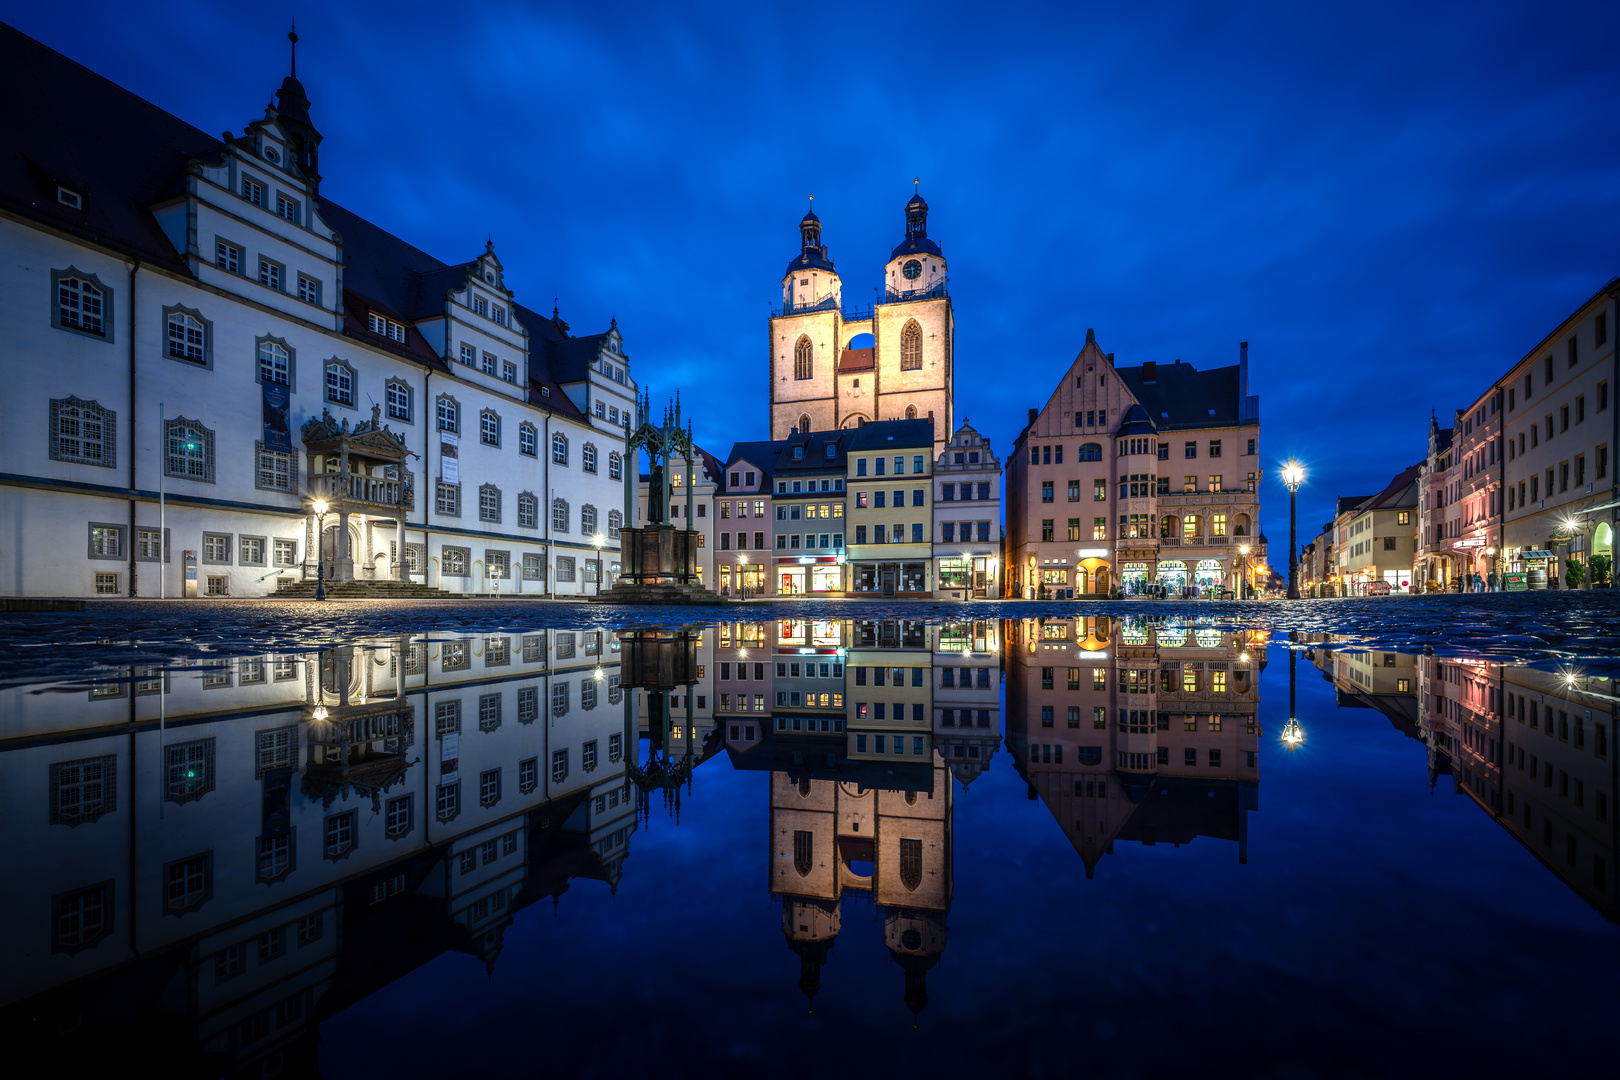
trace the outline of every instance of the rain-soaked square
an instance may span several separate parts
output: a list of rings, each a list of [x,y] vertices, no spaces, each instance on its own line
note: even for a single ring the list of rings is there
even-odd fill
[[[1554,606],[1546,595],[1491,606],[1456,597],[1278,604],[749,604],[694,622],[688,612],[549,605],[121,605],[80,613],[6,616],[0,773],[10,865],[3,1023],[10,1044],[45,1069],[77,1075],[160,1054],[185,1075],[387,1076],[506,1066],[608,1077],[654,1045],[669,1075],[816,1075],[853,1053],[876,1066],[1069,1072],[1081,1056],[1102,1075],[1149,1076],[1199,1066],[1250,1074],[1343,1076],[1449,1070],[1459,1044],[1489,1044],[1502,1069],[1533,1075],[1544,1060],[1593,1061],[1616,1000],[1615,605],[1601,594]]]

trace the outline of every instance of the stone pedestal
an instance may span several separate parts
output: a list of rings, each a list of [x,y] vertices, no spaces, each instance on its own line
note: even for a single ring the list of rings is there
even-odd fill
[[[662,604],[722,604],[724,600],[702,585],[697,571],[698,533],[668,525],[655,525],[642,528],[621,529],[621,573],[613,588],[592,599],[606,603]]]

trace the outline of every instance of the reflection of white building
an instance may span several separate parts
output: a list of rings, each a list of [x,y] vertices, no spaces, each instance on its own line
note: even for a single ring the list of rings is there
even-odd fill
[[[9,29],[0,30],[0,62],[28,73],[4,141],[33,166],[9,180],[3,322],[13,363],[0,430],[0,455],[7,463],[0,509],[0,574],[13,594],[88,596],[252,596],[311,588],[319,564],[344,590],[485,592],[495,572],[502,592],[581,594],[593,588],[596,532],[615,550],[625,508],[623,449],[636,391],[618,328],[576,339],[555,310],[549,318],[520,304],[492,243],[446,264],[329,200],[318,165],[322,143],[302,82],[289,74],[266,113],[222,140],[208,136]],[[56,133],[80,116],[95,115],[102,139],[61,142]]]
[[[952,775],[966,786],[988,768],[990,759],[1000,745],[1002,673],[1000,660],[999,621],[976,620],[929,628],[935,636],[933,683],[934,742]]]
[[[75,694],[1,691],[12,725],[0,747],[0,804],[7,814],[12,851],[43,870],[0,900],[14,946],[0,982],[0,1002],[42,1019],[65,1054],[125,1043],[126,1025],[153,1008],[176,1012],[192,1026],[192,1044],[171,1047],[175,1056],[221,1054],[236,1067],[314,1054],[316,1020],[358,985],[337,982],[338,965],[385,980],[450,948],[492,964],[514,910],[583,876],[616,882],[635,825],[625,759],[626,720],[613,638],[595,631],[476,636],[451,633],[372,641],[308,657],[277,655],[231,658],[214,665],[120,672]]]

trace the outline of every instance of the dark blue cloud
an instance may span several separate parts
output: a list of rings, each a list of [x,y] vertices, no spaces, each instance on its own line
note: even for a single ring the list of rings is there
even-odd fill
[[[958,314],[959,408],[1004,449],[1092,328],[1121,363],[1181,358],[1203,367],[1230,363],[1249,339],[1271,462],[1296,452],[1314,468],[1301,508],[1308,536],[1340,493],[1371,492],[1420,456],[1430,408],[1449,418],[1620,268],[1620,152],[1609,117],[1620,83],[1613,47],[1620,9],[1602,4],[1363,5],[1333,10],[1294,4],[819,7],[614,5],[445,6],[354,3],[301,12],[301,73],[327,139],[322,159],[331,195],[445,259],[471,257],[491,233],[525,301],[545,309],[555,295],[577,331],[619,318],[641,377],[660,395],[684,388],[704,442],[719,449],[766,432],[763,324],[810,191],[851,298],[867,294],[901,228],[900,209],[919,175],[950,263]],[[90,2],[67,8],[14,7],[13,24],[208,131],[239,130],[268,99],[286,64],[284,10],[171,3],[160,18],[130,5]],[[1281,487],[1267,488],[1272,539],[1287,535]]]

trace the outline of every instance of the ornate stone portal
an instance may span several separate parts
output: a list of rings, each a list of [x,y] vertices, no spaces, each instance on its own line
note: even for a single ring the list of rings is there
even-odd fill
[[[673,406],[666,406],[660,426],[650,420],[650,399],[644,394],[637,406],[638,427],[628,440],[626,470],[626,522],[634,521],[632,487],[639,472],[642,449],[650,457],[647,523],[640,527],[625,526],[621,531],[621,572],[612,589],[594,598],[597,602],[627,604],[722,604],[727,602],[702,584],[698,571],[699,535],[695,530],[678,528],[671,521],[670,457],[679,453],[685,460],[686,522],[693,519],[693,464],[696,454],[689,423],[682,429],[678,392]]]

